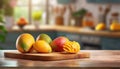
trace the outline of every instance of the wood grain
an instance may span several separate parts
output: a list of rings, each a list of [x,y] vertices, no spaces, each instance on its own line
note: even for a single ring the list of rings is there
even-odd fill
[[[24,59],[31,60],[35,60],[48,61],[53,61],[62,60],[75,59],[88,58],[90,57],[90,53],[86,52],[80,52],[76,54],[68,54],[56,52],[52,53],[26,53],[22,54],[24,53],[14,52],[6,52],[5,51],[4,56],[10,58]]]
[[[70,67],[74,69],[77,69],[73,67],[78,67],[78,69],[80,69],[80,67],[84,68],[85,67],[89,67],[92,69],[95,69],[90,67],[94,67],[96,68],[101,67],[105,67],[105,68],[106,69],[106,67],[116,67],[120,67],[120,50],[81,50],[81,52],[89,52],[90,54],[90,58],[78,59],[63,60],[61,61],[41,61],[25,60],[21,59],[9,58],[5,58],[4,56],[4,52],[16,52],[16,50],[0,50],[0,67],[16,67],[16,69],[18,69],[20,67],[25,67],[22,69],[26,69],[26,67],[32,68],[34,69],[41,67],[47,67],[48,69],[52,68],[53,69],[52,67],[69,67],[70,69]],[[103,69],[104,68],[99,68],[99,69]],[[61,69],[65,69],[67,68],[63,68]],[[60,68],[56,68],[58,69]]]

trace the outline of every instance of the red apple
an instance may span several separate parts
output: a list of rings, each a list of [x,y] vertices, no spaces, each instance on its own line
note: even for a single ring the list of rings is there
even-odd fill
[[[63,46],[65,43],[65,42],[69,41],[69,39],[65,37],[61,36],[59,37],[58,37],[52,41],[51,46],[53,50],[53,51],[58,52],[62,52],[63,50]]]

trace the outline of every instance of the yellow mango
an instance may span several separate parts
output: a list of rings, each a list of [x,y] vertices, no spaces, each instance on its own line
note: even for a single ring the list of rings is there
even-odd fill
[[[99,31],[104,30],[106,29],[106,25],[103,23],[99,23],[95,28],[95,30]]]
[[[110,27],[110,30],[113,31],[120,31],[120,24],[118,23],[112,23]]]

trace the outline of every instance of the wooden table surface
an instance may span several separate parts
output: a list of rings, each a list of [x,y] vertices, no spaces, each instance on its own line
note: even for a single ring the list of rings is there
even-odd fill
[[[67,60],[57,61],[37,61],[27,60],[19,59],[5,58],[4,56],[4,52],[9,51],[15,51],[13,50],[1,50],[0,53],[0,67],[120,67],[120,51],[116,50],[117,51],[109,50],[81,50],[85,52],[90,52],[91,55],[90,58],[80,59]]]

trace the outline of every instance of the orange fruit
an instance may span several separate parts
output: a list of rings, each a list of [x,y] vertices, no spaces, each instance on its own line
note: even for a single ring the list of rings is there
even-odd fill
[[[34,38],[31,34],[25,33],[23,34],[22,34],[17,38],[16,43],[16,47],[19,52],[24,53],[30,52],[30,50],[31,50],[34,43],[35,43],[35,39]]]
[[[33,45],[33,47],[37,52],[44,53],[48,53],[52,52],[52,48],[51,47],[46,41],[42,40],[40,40],[36,41]]]

